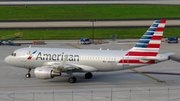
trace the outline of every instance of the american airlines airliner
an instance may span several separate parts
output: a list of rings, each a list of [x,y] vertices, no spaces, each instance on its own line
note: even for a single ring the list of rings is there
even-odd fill
[[[34,73],[37,78],[44,79],[50,79],[55,77],[56,76],[61,76],[61,73],[64,72],[68,74],[70,74],[70,78],[68,79],[69,83],[75,83],[77,80],[75,76],[73,76],[74,71],[75,72],[82,72],[86,73],[84,78],[89,79],[93,77],[92,71],[93,72],[98,72],[115,71],[122,70],[139,67],[143,66],[150,65],[163,61],[168,60],[170,55],[174,53],[158,54],[164,29],[166,21],[167,20],[156,20],[150,27],[137,43],[131,49],[126,51],[114,50],[102,50],[80,49],[73,49],[51,48],[43,48],[31,47],[23,48],[15,50],[12,54],[6,57],[4,61],[8,64],[17,67],[25,68],[29,71],[26,75],[27,79],[31,77],[30,70],[35,68]]]

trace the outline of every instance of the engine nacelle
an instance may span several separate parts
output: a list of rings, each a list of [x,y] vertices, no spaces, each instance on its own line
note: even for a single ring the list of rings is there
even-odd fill
[[[55,77],[56,76],[61,76],[61,73],[54,72],[52,69],[48,68],[37,67],[36,69],[35,67],[34,73],[37,78],[42,79],[50,79]]]

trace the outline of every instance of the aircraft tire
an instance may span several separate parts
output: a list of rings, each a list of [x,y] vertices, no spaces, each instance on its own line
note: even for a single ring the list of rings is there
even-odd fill
[[[71,77],[68,79],[69,83],[75,83],[77,81],[76,77]]]
[[[91,79],[93,76],[94,75],[90,72],[89,72],[85,74],[85,78],[87,79]]]
[[[25,74],[26,78],[30,78],[31,76],[31,74],[26,74],[26,76]]]

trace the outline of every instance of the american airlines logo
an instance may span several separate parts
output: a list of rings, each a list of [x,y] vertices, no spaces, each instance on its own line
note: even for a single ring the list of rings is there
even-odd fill
[[[65,55],[63,51],[62,54],[44,54],[40,52],[39,52],[36,58],[36,60],[48,60],[59,61],[63,61],[66,55]],[[68,55],[68,57],[67,61],[79,61],[79,55]]]
[[[37,52],[37,50],[36,50],[31,54],[30,55],[27,59],[29,60],[34,56],[31,56]]]

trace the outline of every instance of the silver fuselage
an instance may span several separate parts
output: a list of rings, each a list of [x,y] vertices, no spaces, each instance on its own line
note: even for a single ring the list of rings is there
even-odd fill
[[[128,51],[102,50],[98,50],[80,49],[71,49],[53,48],[38,48],[34,47],[32,48],[22,48],[14,51],[15,54],[16,52],[16,56],[14,56],[10,55],[5,58],[5,62],[13,66],[25,68],[30,68],[35,69],[33,68],[44,66],[42,65],[48,62],[62,62],[65,56],[67,55],[69,56],[67,62],[67,63],[81,65],[90,66],[95,68],[99,71],[110,71],[127,69],[131,68],[138,67],[146,65],[150,65],[149,64],[143,63],[119,63],[120,60],[124,58],[126,58],[128,57],[124,55],[128,53]],[[32,54],[35,50],[37,52],[33,54]],[[164,60],[167,58],[165,57],[163,60]]]

